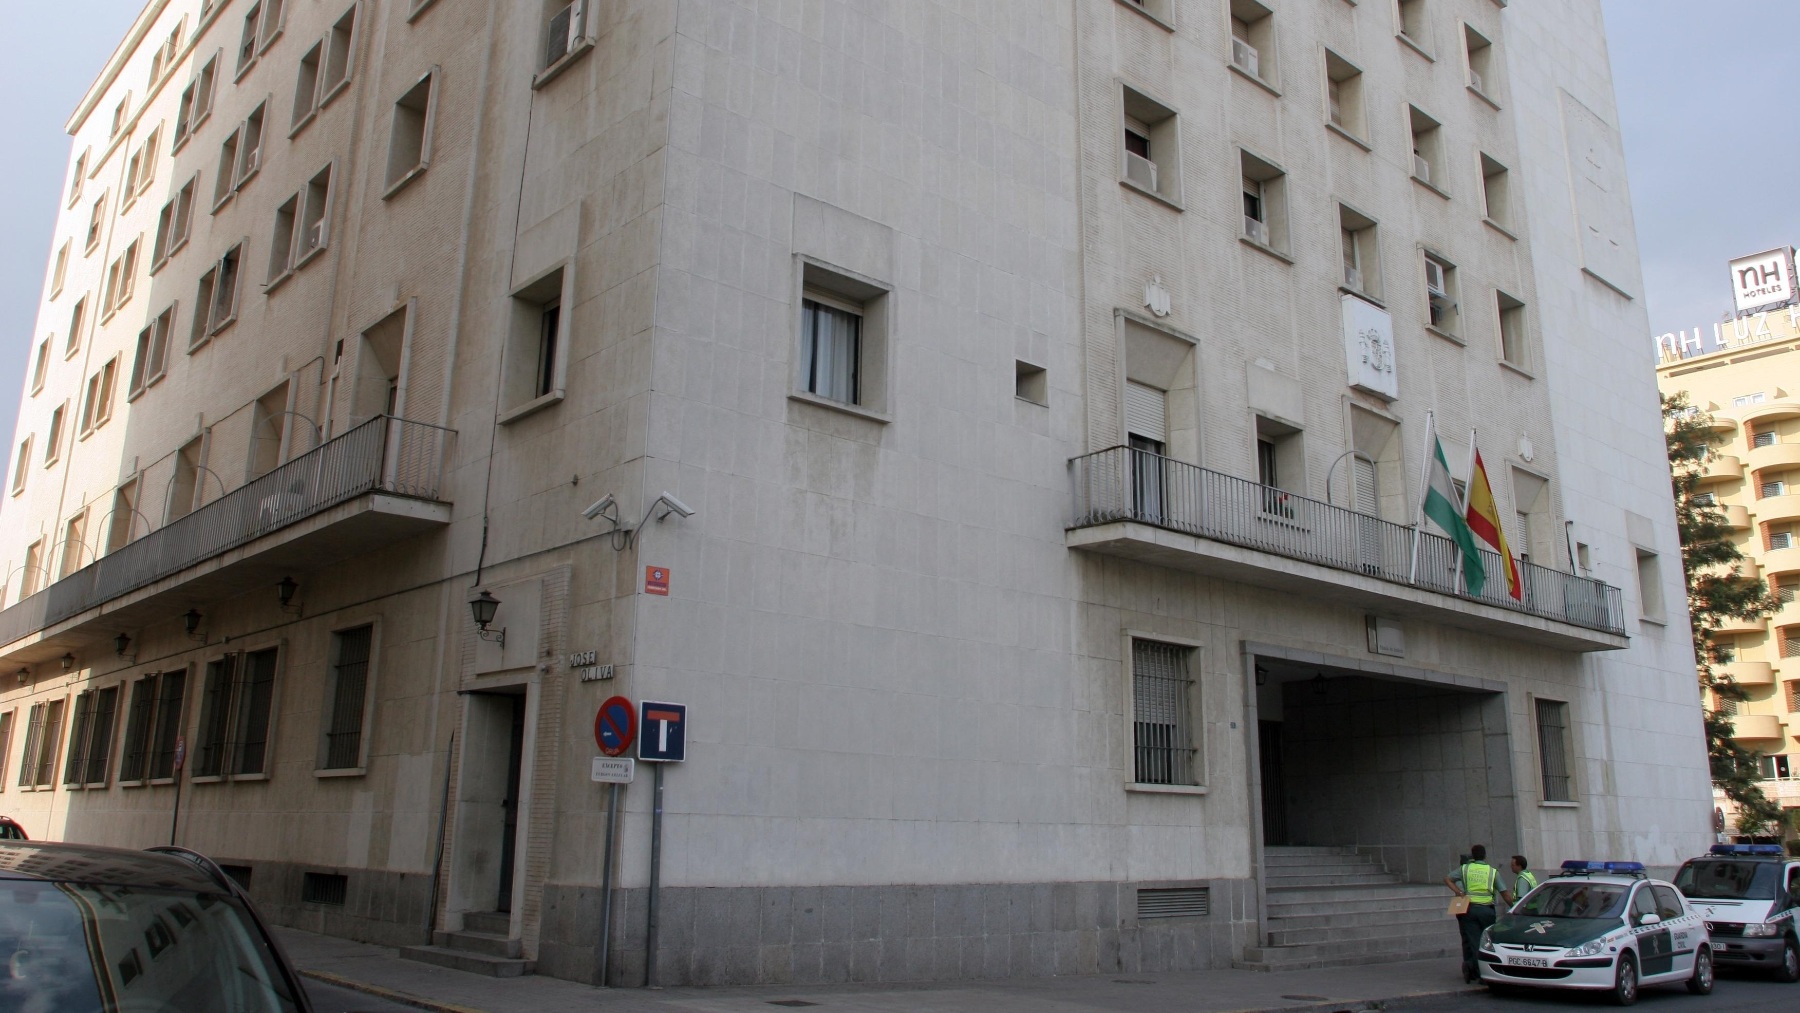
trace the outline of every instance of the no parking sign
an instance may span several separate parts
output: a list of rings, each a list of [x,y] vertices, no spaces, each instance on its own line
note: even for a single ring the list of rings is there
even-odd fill
[[[599,707],[595,721],[595,739],[598,747],[605,756],[614,757],[623,755],[630,747],[636,736],[637,728],[636,710],[630,700],[621,696],[613,696],[604,701]]]

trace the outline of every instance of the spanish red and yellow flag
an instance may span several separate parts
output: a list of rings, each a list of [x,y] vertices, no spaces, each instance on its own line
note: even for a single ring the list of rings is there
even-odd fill
[[[1474,534],[1494,547],[1504,562],[1508,593],[1516,600],[1522,601],[1522,581],[1516,562],[1511,553],[1503,531],[1498,510],[1481,456],[1477,448],[1467,491],[1466,521]]]

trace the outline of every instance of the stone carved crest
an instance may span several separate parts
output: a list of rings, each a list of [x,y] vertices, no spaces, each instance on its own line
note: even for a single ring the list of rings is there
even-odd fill
[[[1156,275],[1145,287],[1144,298],[1144,304],[1154,316],[1159,318],[1166,317],[1172,312],[1172,295],[1163,284],[1160,275]]]

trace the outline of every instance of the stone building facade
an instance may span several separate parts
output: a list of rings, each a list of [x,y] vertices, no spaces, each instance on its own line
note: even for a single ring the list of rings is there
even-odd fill
[[[1632,227],[1597,0],[1095,0],[473,3],[462,0],[152,0],[69,122],[74,152],[8,478],[3,714],[5,805],[35,835],[142,847],[173,840],[219,857],[282,922],[393,944],[486,942],[546,974],[596,979],[607,793],[589,777],[595,707],[609,694],[689,704],[689,759],[667,773],[658,970],[666,983],[907,979],[1201,967],[1272,959],[1271,870],[1309,846],[1379,862],[1390,879],[1432,883],[1473,839],[1548,861],[1595,854],[1672,865],[1705,843],[1708,794]],[[1413,528],[1428,423],[1465,480],[1474,431],[1522,565],[1523,590],[1464,594],[1443,538]],[[644,974],[650,796],[643,776],[622,795],[611,972],[622,983]],[[484,590],[501,604],[478,632],[467,601]]]

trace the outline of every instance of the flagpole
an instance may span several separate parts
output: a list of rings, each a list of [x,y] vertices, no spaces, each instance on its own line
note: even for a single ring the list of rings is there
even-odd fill
[[[1459,516],[1467,517],[1469,493],[1474,477],[1477,431],[1472,427],[1470,431],[1468,464],[1465,470],[1466,475],[1464,492],[1458,497],[1460,501],[1457,506]],[[1462,585],[1464,566],[1464,554],[1459,551],[1452,586],[1453,590]]]
[[[1416,580],[1423,520],[1424,502],[1429,490],[1429,479],[1435,419],[1433,411],[1428,410],[1427,414],[1424,444],[1422,448],[1421,475],[1419,484],[1420,492],[1413,528],[1413,533],[1409,571],[1409,583],[1416,584]]]

